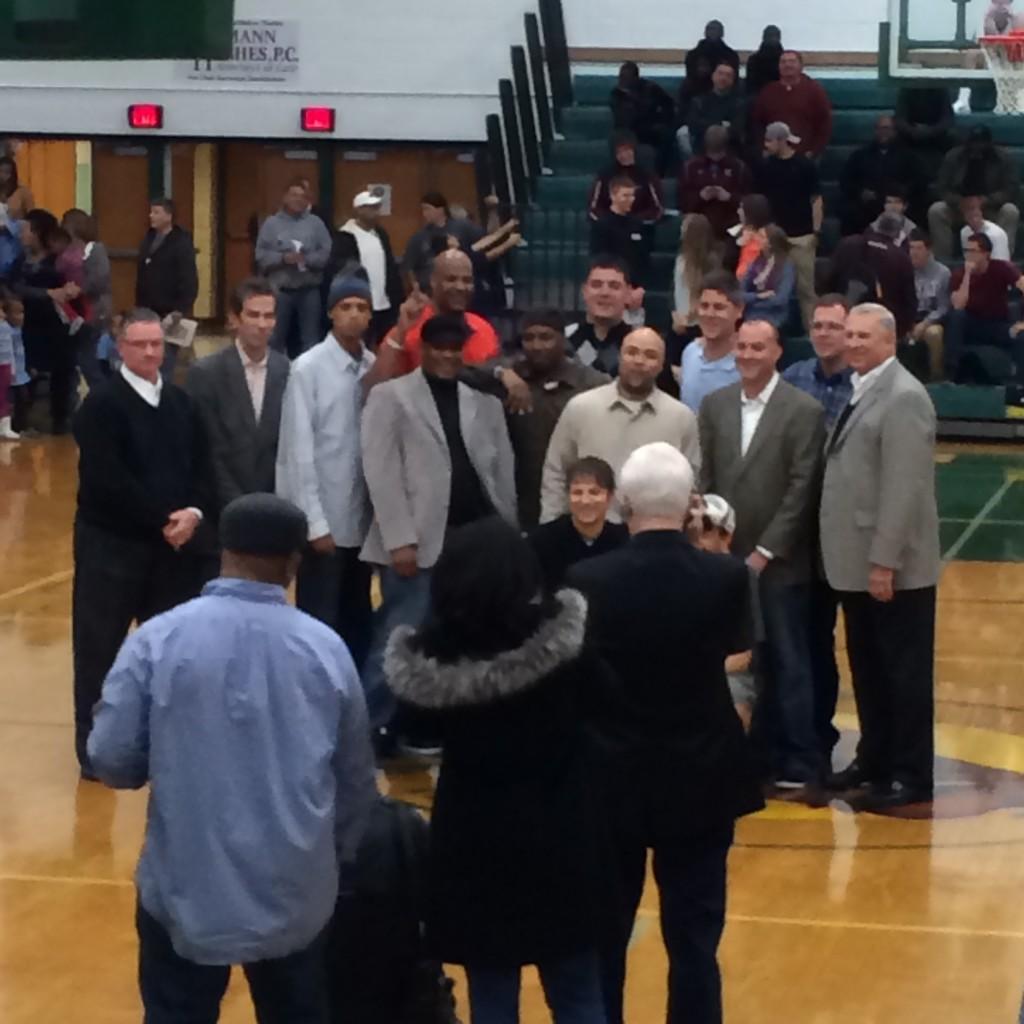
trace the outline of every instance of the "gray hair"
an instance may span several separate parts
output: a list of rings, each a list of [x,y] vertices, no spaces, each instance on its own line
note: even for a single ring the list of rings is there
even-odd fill
[[[885,307],[877,303],[863,303],[853,307],[850,311],[849,316],[860,315],[870,315],[875,317],[879,325],[887,332],[895,336],[897,331],[896,320],[892,313]]]
[[[885,213],[876,221],[876,229],[878,233],[886,237],[894,239],[899,236],[902,226],[900,218],[894,214],[890,213]]]
[[[162,323],[161,317],[151,309],[144,307],[135,307],[128,312],[124,317],[121,328],[121,335],[125,334],[132,325],[138,323]]]
[[[618,497],[628,516],[667,518],[677,518],[682,525],[688,515],[694,484],[694,472],[687,458],[676,448],[665,442],[655,442],[636,449],[628,458],[620,471]]]

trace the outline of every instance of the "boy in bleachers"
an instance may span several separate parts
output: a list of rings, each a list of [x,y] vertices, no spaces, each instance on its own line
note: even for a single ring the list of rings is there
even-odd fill
[[[622,260],[628,269],[633,287],[647,287],[648,281],[652,240],[650,228],[633,212],[636,196],[636,188],[630,178],[618,177],[609,184],[610,209],[600,214],[591,226],[590,251],[592,255],[610,255]]]

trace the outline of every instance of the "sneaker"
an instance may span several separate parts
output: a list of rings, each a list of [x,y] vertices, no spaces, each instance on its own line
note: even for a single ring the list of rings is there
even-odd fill
[[[22,436],[11,427],[11,417],[4,417],[0,419],[0,439],[7,440],[19,440]]]
[[[801,780],[783,778],[775,780],[774,785],[776,789],[785,790],[796,790],[804,788],[807,784]]]

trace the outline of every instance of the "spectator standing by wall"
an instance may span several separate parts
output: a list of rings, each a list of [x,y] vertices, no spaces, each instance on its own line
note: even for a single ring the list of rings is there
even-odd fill
[[[323,291],[325,299],[334,277],[350,263],[359,263],[366,272],[372,293],[373,315],[367,341],[374,348],[396,322],[404,294],[400,270],[393,253],[388,233],[380,224],[382,197],[370,191],[362,191],[353,198],[352,217],[335,232],[330,256],[324,277]]]
[[[729,65],[738,79],[739,73],[739,54],[724,41],[725,30],[721,21],[714,19],[706,24],[703,38],[692,48],[687,53],[684,61],[687,78],[697,77],[698,65],[702,61],[707,63],[710,71],[722,63]]]
[[[139,246],[135,296],[136,306],[153,310],[161,318],[180,319],[190,313],[198,292],[198,279],[194,245],[191,235],[175,223],[175,206],[170,198],[159,198],[150,204],[149,218],[150,228]],[[161,372],[167,380],[172,377],[177,357],[177,346],[167,344],[165,354],[165,364]]]
[[[616,86],[612,89],[609,100],[613,121],[613,129],[617,132],[627,131],[635,135],[639,143],[652,147],[655,153],[658,169],[664,171],[667,159],[671,152],[675,107],[670,95],[658,84],[641,76],[639,67],[635,62],[627,61],[621,65]]]
[[[28,212],[35,208],[35,202],[31,191],[28,186],[20,183],[16,161],[10,156],[0,156],[0,204],[6,207],[6,214],[10,220],[17,221],[24,219]]]
[[[97,349],[100,337],[109,330],[113,307],[110,261],[105,246],[97,240],[95,222],[90,215],[79,209],[70,209],[62,217],[62,225],[69,235],[71,242],[65,256],[72,252],[78,275],[77,279],[65,274],[68,280],[73,280],[83,289],[80,299],[83,303],[85,323],[76,334],[79,367],[89,387],[95,387],[104,376],[98,360]]]
[[[929,228],[937,258],[946,263],[953,258],[953,230],[962,217],[962,200],[966,197],[980,198],[985,218],[998,224],[1006,233],[1010,254],[1014,251],[1019,220],[1019,173],[1015,163],[1006,151],[994,145],[990,129],[985,126],[975,126],[969,133],[966,143],[949,150],[940,166],[935,188],[940,197],[928,210]]]
[[[768,199],[776,224],[786,233],[793,248],[791,256],[796,270],[798,295],[805,326],[810,323],[815,297],[815,263],[818,237],[822,226],[824,211],[819,175],[814,162],[796,150],[801,142],[786,123],[777,122],[768,125],[764,132],[765,157],[754,167],[754,189]]]
[[[442,248],[448,248],[448,239],[453,240],[455,246],[468,254],[484,235],[479,227],[466,218],[457,218],[452,215],[448,201],[440,192],[428,192],[421,199],[421,210],[424,226],[413,235],[407,244],[402,263],[402,269],[406,277],[407,290],[412,290],[414,284],[424,291],[429,290],[437,242],[444,241]]]
[[[331,253],[331,237],[324,223],[310,209],[309,195],[302,181],[293,181],[284,192],[281,210],[264,220],[257,239],[255,259],[258,270],[273,284],[277,298],[277,321],[271,345],[278,351],[289,355],[289,339],[294,322],[300,340],[299,353],[307,351],[320,341],[322,328],[321,281]]]
[[[744,97],[738,85],[737,74],[730,63],[720,62],[712,72],[712,89],[692,101],[687,116],[688,137],[693,152],[698,154],[704,151],[706,133],[711,126],[721,126],[726,129],[730,145],[738,152],[742,150],[746,132],[747,111]]]

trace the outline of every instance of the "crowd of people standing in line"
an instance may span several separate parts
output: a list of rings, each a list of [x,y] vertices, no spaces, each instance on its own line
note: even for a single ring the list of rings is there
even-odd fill
[[[263,278],[244,282],[231,299],[232,345],[191,366],[183,390],[164,378],[163,318],[151,309],[132,312],[119,333],[120,370],[89,393],[74,423],[80,454],[73,613],[77,752],[83,777],[129,787],[153,781],[151,824],[138,879],[142,995],[154,1020],[172,1020],[169,989],[208,1012],[223,992],[223,964],[246,963],[255,1000],[274,1019],[328,1020],[310,981],[324,961],[340,862],[342,885],[373,803],[373,767],[403,750],[442,758],[424,877],[427,949],[434,958],[466,965],[476,1019],[515,1019],[519,966],[536,962],[559,1020],[621,1021],[625,954],[652,849],[670,961],[670,1019],[721,1020],[721,983],[715,954],[724,923],[726,860],[736,819],[762,807],[762,792],[816,804],[839,792],[859,811],[884,811],[932,799],[933,606],[939,561],[933,473],[935,414],[924,388],[895,361],[897,326],[886,308],[826,295],[813,304],[814,360],[777,372],[783,349],[774,323],[745,313],[745,293],[733,275],[715,270],[697,285],[695,319],[703,338],[672,368],[659,333],[625,324],[630,275],[616,259],[596,257],[583,288],[585,315],[573,324],[551,309],[524,315],[519,350],[503,357],[489,321],[473,312],[473,260],[454,246],[434,257],[428,282],[401,302],[396,323],[372,350],[373,288],[363,268],[347,266],[328,285],[328,334],[291,363],[273,347],[280,291]],[[833,771],[837,677],[833,632],[842,605],[862,736],[854,762]],[[284,608],[284,587],[295,577],[298,613]],[[295,845],[282,819],[301,821],[307,839]],[[681,642],[692,655],[681,683],[676,656]],[[376,573],[383,603],[371,611],[370,578]]]

